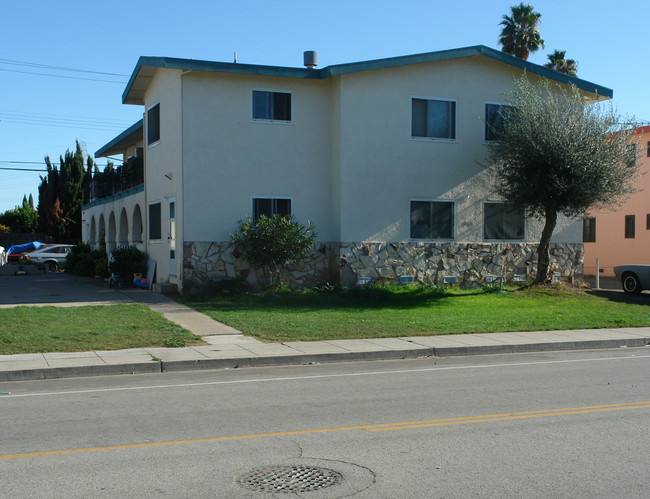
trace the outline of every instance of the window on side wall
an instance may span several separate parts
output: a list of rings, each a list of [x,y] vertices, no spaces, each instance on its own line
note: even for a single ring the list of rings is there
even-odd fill
[[[484,205],[483,223],[485,240],[523,240],[525,233],[525,215],[524,210],[502,202],[486,202]]]
[[[153,203],[149,205],[149,240],[161,240],[161,203],[159,202],[157,203]]]
[[[503,131],[504,123],[504,118],[503,113],[507,106],[504,105],[487,103],[485,106],[485,141],[495,141],[498,133]]]
[[[415,138],[426,138],[448,140],[456,140],[456,101],[416,98],[412,98],[412,108],[411,112],[412,122],[411,136]]]
[[[147,143],[149,146],[159,141],[160,139],[160,104],[156,104],[150,108],[147,112]]]
[[[284,216],[287,215],[291,215],[291,199],[287,198],[253,198],[253,216],[256,221],[260,216],[264,215],[268,217],[272,217],[277,214]]]
[[[454,213],[454,203],[446,201],[410,201],[410,237],[413,239],[453,239]]]
[[[596,217],[583,217],[583,243],[591,243],[596,242]]]
[[[268,121],[275,121],[289,123],[292,119],[292,97],[291,93],[285,92],[265,91],[259,90],[253,90],[252,95],[252,116],[253,120]]]
[[[631,168],[635,166],[637,160],[636,145],[635,143],[631,143],[633,144],[628,144],[626,150],[626,162],[628,167]]]
[[[635,215],[626,215],[625,218],[625,238],[635,238]]]

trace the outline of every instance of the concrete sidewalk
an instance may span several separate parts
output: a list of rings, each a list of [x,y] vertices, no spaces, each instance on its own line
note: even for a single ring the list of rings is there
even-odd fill
[[[634,328],[476,334],[306,342],[265,343],[240,334],[215,334],[203,336],[208,345],[177,348],[141,348],[128,350],[8,355],[0,356],[0,381],[7,381],[119,374],[153,373],[207,369],[291,365],[301,365],[313,363],[413,358],[422,357],[569,350],[632,347],[648,347],[650,343],[650,327]]]

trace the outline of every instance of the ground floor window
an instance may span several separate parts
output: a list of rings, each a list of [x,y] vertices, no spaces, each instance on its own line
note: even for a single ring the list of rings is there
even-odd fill
[[[410,237],[413,239],[453,239],[453,218],[454,206],[453,202],[445,201],[411,201],[410,206]]]
[[[161,203],[159,202],[157,203],[153,203],[149,205],[149,240],[161,240]]]
[[[625,238],[635,238],[635,215],[626,215],[625,218]]]
[[[483,222],[484,232],[484,239],[489,240],[520,240],[524,239],[525,231],[525,214],[523,208],[518,208],[509,204],[501,202],[486,202],[484,205]]]
[[[277,214],[282,215],[289,215],[292,213],[291,206],[291,199],[287,198],[253,198],[253,213],[254,219],[258,219],[262,214],[268,217],[272,217]]]
[[[596,217],[583,217],[583,242],[596,242]]]

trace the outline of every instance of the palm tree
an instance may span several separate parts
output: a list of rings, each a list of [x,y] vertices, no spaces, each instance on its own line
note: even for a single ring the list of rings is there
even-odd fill
[[[554,50],[553,54],[548,54],[549,62],[544,65],[546,67],[571,76],[577,76],[577,62],[572,59],[565,59],[566,51]]]
[[[540,39],[539,28],[541,14],[533,11],[533,6],[520,3],[519,6],[510,6],[511,16],[503,15],[503,21],[499,24],[503,26],[498,43],[502,45],[502,52],[504,52],[524,60],[528,59],[530,53],[537,51],[540,47],[544,49],[544,40]]]

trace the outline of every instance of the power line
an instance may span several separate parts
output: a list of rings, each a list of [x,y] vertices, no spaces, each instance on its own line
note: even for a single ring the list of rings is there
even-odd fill
[[[128,77],[129,75],[125,74],[121,74],[88,70],[49,65],[36,63],[32,63],[24,61],[20,61],[8,59],[0,59],[0,64],[6,64],[23,66],[47,69],[62,71],[77,72],[113,76]]]
[[[4,167],[0,167],[0,170],[5,171],[11,171],[32,172],[47,172],[47,169],[38,169],[18,168]]]
[[[0,119],[0,122],[16,124],[22,124],[42,126],[47,126],[61,128],[69,128],[89,130],[110,131],[118,131],[123,130],[123,127],[113,126],[108,126],[79,125],[59,123],[58,124],[52,123],[47,123],[28,121],[15,120],[7,119]]]
[[[122,125],[128,125],[132,124],[132,120],[116,119],[109,119],[103,118],[99,121],[97,118],[86,116],[82,116],[64,115],[48,113],[39,113],[19,111],[4,109],[0,109],[0,115],[16,115],[16,117],[25,117],[29,118],[34,117],[36,118],[47,117],[55,118],[65,120],[90,120],[94,122],[112,123]]]
[[[10,72],[24,74],[53,77],[58,78],[70,79],[101,82],[117,83],[122,85],[126,83],[126,81],[109,80],[88,78],[70,76],[60,75],[45,73],[40,73],[24,71],[5,69],[0,67],[0,71]]]

